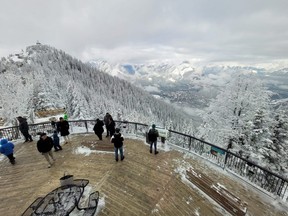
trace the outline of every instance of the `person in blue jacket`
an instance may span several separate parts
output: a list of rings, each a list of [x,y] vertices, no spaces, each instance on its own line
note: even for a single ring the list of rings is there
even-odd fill
[[[8,142],[8,140],[6,139],[1,139],[1,140],[0,144],[1,142],[0,152],[5,155],[9,158],[10,163],[14,165],[15,163],[15,158],[13,154],[14,152],[14,144],[12,142]]]
[[[55,130],[52,136],[53,140],[54,148],[55,152],[63,149],[62,148],[60,145],[60,140],[58,136],[58,132]]]

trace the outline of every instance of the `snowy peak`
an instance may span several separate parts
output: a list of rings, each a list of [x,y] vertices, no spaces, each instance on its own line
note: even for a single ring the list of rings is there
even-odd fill
[[[138,79],[146,80],[157,79],[161,78],[162,80],[169,81],[173,82],[180,81],[188,77],[192,77],[190,78],[201,76],[200,70],[196,70],[196,68],[187,61],[182,62],[181,64],[175,65],[166,63],[152,64],[111,64],[105,61],[105,64],[101,61],[94,60],[89,62],[92,66],[99,70],[107,73],[111,75],[126,79],[133,82]]]

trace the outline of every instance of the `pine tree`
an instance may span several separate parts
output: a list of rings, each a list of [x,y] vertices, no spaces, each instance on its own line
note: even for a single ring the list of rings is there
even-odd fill
[[[242,74],[235,77],[231,80],[217,97],[211,103],[203,117],[203,123],[199,130],[198,136],[203,138],[217,145],[227,148],[229,141],[232,141],[235,149],[242,149],[241,145],[252,145],[251,140],[252,135],[247,132],[251,131],[255,126],[253,122],[257,112],[267,112],[267,117],[269,114],[269,109],[267,109],[269,101],[269,93],[263,85],[263,83],[253,75],[246,75]]]

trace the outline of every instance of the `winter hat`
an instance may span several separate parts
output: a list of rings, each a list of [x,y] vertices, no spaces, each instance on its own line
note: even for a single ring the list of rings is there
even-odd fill
[[[119,133],[120,131],[119,127],[118,129],[117,127],[115,130],[116,133]]]
[[[1,139],[1,145],[7,144],[8,142],[8,140],[6,139]]]
[[[42,137],[48,134],[45,133],[41,133],[40,136],[41,139]]]

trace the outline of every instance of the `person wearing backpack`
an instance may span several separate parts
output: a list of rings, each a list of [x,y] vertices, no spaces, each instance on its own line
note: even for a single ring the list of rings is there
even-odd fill
[[[114,143],[115,157],[116,163],[118,160],[118,151],[120,151],[120,157],[121,161],[123,161],[125,157],[124,158],[123,149],[123,144],[124,138],[120,132],[120,129],[118,128],[116,128],[114,133],[111,138],[111,142]]]
[[[96,120],[96,123],[93,128],[94,133],[98,136],[99,140],[102,140],[102,135],[104,131],[103,127],[104,125],[103,121],[101,121],[98,117]]]
[[[157,139],[159,136],[159,134],[156,128],[156,125],[154,124],[152,124],[152,128],[149,130],[148,134],[148,138],[150,145],[150,153],[152,153],[152,148],[154,144],[154,151],[155,155],[159,153],[157,150]]]

